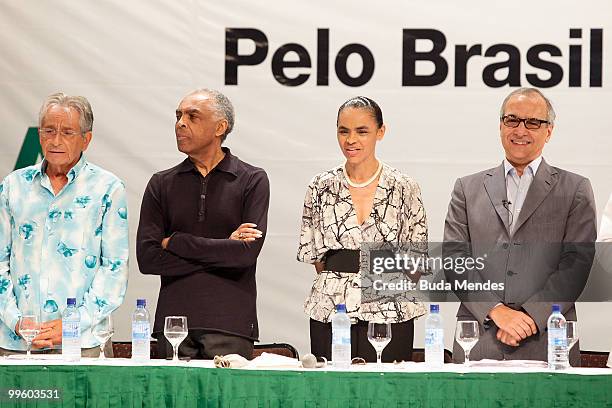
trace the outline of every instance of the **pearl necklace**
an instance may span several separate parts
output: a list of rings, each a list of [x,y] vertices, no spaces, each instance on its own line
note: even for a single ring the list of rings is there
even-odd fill
[[[348,184],[352,187],[357,188],[361,188],[365,187],[369,185],[378,177],[382,170],[383,165],[381,161],[378,161],[378,166],[371,178],[366,181],[362,183],[356,183],[352,181],[350,179],[346,170],[346,164],[342,166],[342,170]]]

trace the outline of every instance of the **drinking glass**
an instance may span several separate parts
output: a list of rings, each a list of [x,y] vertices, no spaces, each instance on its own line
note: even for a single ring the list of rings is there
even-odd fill
[[[166,316],[165,319],[164,334],[166,338],[173,348],[173,357],[172,361],[177,362],[179,361],[178,356],[178,348],[180,344],[187,337],[188,333],[187,318],[184,316]]]
[[[382,353],[384,349],[392,339],[391,323],[382,323],[368,322],[368,339],[374,348],[376,352],[377,356],[377,365],[379,369],[382,368]]]
[[[458,321],[457,323],[455,335],[456,340],[461,347],[463,348],[465,356],[464,364],[469,366],[469,357],[471,349],[475,346],[479,339],[479,325],[477,321]]]
[[[27,358],[31,358],[31,347],[33,339],[39,334],[40,330],[40,323],[39,318],[37,314],[23,314],[19,321],[19,334],[23,337],[27,344],[27,350],[26,354]]]
[[[113,323],[110,315],[103,317],[95,327],[93,333],[94,337],[100,342],[100,352],[99,359],[104,361],[105,357],[104,350],[107,342],[112,336],[114,333]]]
[[[579,336],[577,326],[577,322],[575,321],[566,321],[566,333],[567,339],[568,353],[574,345],[575,345],[579,338]]]

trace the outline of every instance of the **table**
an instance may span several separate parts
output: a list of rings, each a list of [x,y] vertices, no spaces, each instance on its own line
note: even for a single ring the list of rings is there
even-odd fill
[[[303,370],[299,369],[215,369],[210,361],[196,361],[174,364],[168,361],[154,360],[146,366],[138,365],[129,360],[113,359],[103,363],[88,359],[70,366],[59,360],[42,360],[32,361],[0,359],[0,407],[38,406],[45,407],[228,407],[236,408],[265,407],[291,408],[304,407],[354,408],[373,407],[462,407],[612,407],[612,370],[587,368],[552,373],[543,368],[479,367],[470,368],[467,373],[463,366],[450,364],[437,371],[431,371],[422,363],[410,363],[400,370],[388,363],[380,372],[375,365],[355,366],[349,371],[326,369]],[[61,400],[16,401],[7,399],[8,388],[27,389],[59,389],[62,393]]]

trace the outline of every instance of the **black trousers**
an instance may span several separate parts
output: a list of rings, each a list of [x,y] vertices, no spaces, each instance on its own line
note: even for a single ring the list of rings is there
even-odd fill
[[[189,330],[188,336],[179,346],[178,357],[188,357],[192,359],[213,359],[215,355],[239,354],[249,360],[253,358],[254,341],[238,336],[223,333],[200,330],[195,330]],[[158,339],[158,353],[160,358],[172,357],[173,353],[172,345],[166,339],[162,332],[155,337]]]
[[[414,321],[410,320],[405,322],[392,324],[392,339],[382,353],[382,362],[404,361],[411,361],[412,357],[414,333]],[[311,353],[318,357],[324,357],[331,360],[331,350],[332,332],[331,323],[323,323],[310,318],[310,329]],[[362,357],[368,362],[376,362],[376,352],[367,337],[368,325],[367,321],[358,320],[356,324],[351,324],[351,357]]]

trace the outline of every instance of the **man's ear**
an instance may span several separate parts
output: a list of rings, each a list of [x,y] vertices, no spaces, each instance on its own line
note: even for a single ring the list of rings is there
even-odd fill
[[[90,143],[92,139],[93,135],[91,131],[87,132],[83,135],[84,140],[83,151],[85,151]]]
[[[550,125],[547,127],[547,131],[546,142],[548,142],[552,136],[552,133],[554,129],[554,125]]]
[[[226,119],[222,119],[218,121],[216,128],[215,134],[217,137],[221,137],[225,134],[227,130],[229,125],[227,120]]]

